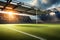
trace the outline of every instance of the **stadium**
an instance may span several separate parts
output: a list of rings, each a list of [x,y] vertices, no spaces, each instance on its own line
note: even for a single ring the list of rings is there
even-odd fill
[[[60,1],[58,0],[0,0],[0,40],[60,40]]]

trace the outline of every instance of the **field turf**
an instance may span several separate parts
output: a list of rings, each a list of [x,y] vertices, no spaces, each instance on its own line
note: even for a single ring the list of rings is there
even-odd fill
[[[60,24],[0,24],[0,40],[43,40],[43,39],[46,40],[60,40]],[[41,39],[39,39],[39,38],[40,38]]]

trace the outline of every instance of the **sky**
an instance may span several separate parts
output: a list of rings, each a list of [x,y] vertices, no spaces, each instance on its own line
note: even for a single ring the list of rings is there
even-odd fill
[[[55,7],[60,7],[60,0],[46,0],[43,2],[42,0],[42,8],[46,9],[57,8]]]
[[[13,2],[23,2],[29,4],[30,4],[37,7],[37,8],[46,9],[50,9],[58,7],[60,7],[60,0],[13,0]],[[4,1],[5,0],[3,0],[3,1]]]
[[[35,5],[34,6],[38,7],[38,8],[41,8],[41,9],[51,9],[52,8],[60,7],[60,0],[18,0],[19,1],[30,3],[32,4],[34,3]],[[35,3],[34,2],[35,2]]]

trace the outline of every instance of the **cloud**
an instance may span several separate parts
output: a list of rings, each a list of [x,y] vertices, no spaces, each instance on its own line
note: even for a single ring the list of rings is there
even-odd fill
[[[41,0],[43,4],[44,3],[48,3],[48,0]]]
[[[33,0],[29,3],[33,6],[37,5],[37,0]]]
[[[41,0],[41,4],[40,4],[42,9],[50,9],[48,8],[52,9],[50,8],[60,7],[59,4],[60,6],[60,0]]]

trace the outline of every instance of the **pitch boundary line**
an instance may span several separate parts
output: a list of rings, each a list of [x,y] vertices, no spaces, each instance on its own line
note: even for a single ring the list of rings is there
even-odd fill
[[[8,29],[21,33],[26,35],[32,37],[36,38],[40,40],[47,40],[45,39],[44,38],[33,35],[26,32],[21,31],[13,28],[8,28]]]

